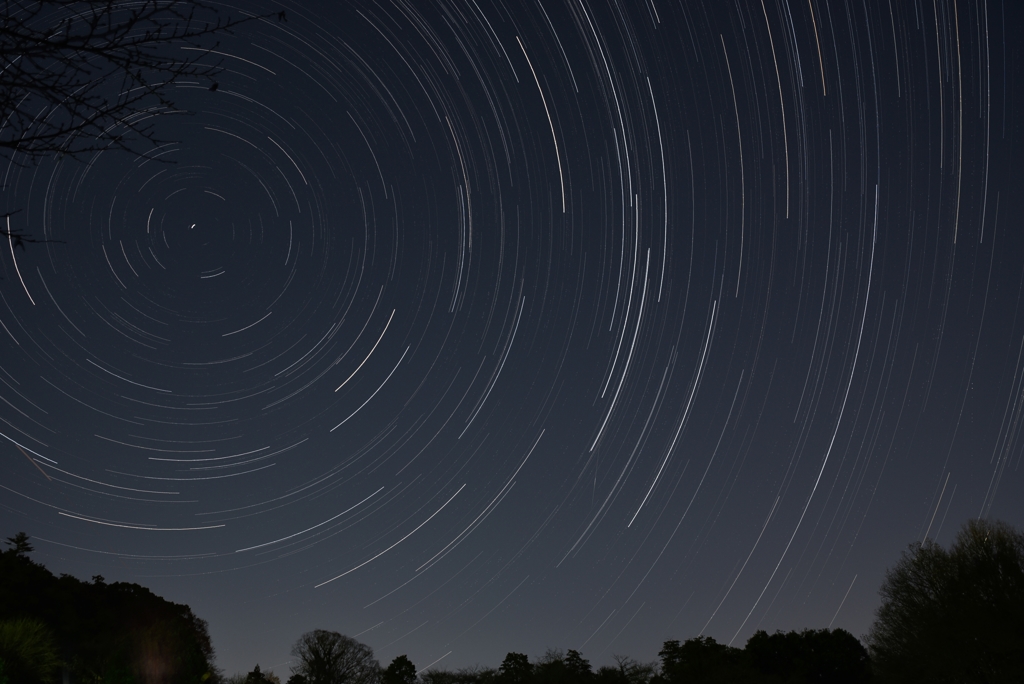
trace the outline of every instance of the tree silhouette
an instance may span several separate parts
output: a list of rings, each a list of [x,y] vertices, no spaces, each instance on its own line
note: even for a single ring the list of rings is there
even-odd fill
[[[406,655],[398,655],[384,671],[382,677],[383,684],[415,684],[417,675],[415,666]]]
[[[532,680],[533,674],[533,666],[531,665],[527,656],[523,654],[509,651],[499,668],[499,674],[498,678],[501,684],[527,684]]]
[[[68,575],[56,577],[43,566],[28,557],[31,547],[27,536],[19,533],[8,540],[9,549],[0,554],[0,621],[34,620],[43,623],[53,636],[57,651],[72,681],[163,681],[193,681],[218,677],[206,622],[194,615],[189,607],[164,600],[140,585],[120,582],[108,583],[97,575],[90,583]],[[8,674],[9,684],[18,684],[29,679]]]
[[[377,684],[380,678],[380,667],[370,647],[340,633],[319,629],[302,634],[292,648],[291,655],[298,661],[292,667],[292,672],[303,676],[308,684]]]
[[[748,640],[744,650],[749,662],[757,673],[771,682],[826,682],[830,684],[864,684],[870,680],[870,661],[867,651],[857,638],[845,630],[839,629],[833,630],[824,629],[784,632],[769,635],[761,629]]]
[[[662,661],[661,678],[671,684],[708,684],[744,682],[750,681],[751,674],[743,651],[717,642],[711,637],[699,636],[687,640],[681,644],[675,640],[665,641],[659,655]]]
[[[657,673],[657,668],[655,663],[643,663],[626,656],[616,655],[612,657],[615,661],[620,675],[621,681],[625,684],[648,684]]]
[[[19,557],[27,557],[27,554],[34,550],[26,533],[22,531],[15,534],[15,536],[7,538],[5,544],[10,547],[7,552]]]
[[[882,682],[1024,682],[1024,534],[1003,523],[970,519],[959,532],[949,551],[929,540],[911,545],[896,565],[888,571],[880,592],[882,600],[868,638],[876,675]]]
[[[589,684],[593,678],[593,675],[590,664],[578,651],[572,650],[564,653],[560,650],[549,650],[537,662],[533,668],[534,684]]]
[[[280,684],[280,679],[272,672],[268,673],[262,672],[258,664],[257,663],[252,671],[251,671],[241,680],[243,684]]]
[[[492,668],[470,667],[453,671],[438,669],[431,669],[421,674],[419,678],[423,684],[497,684],[498,672]]]
[[[152,124],[155,116],[179,112],[169,94],[170,87],[181,80],[208,82],[220,71],[219,62],[212,58],[217,36],[249,19],[232,20],[221,17],[214,3],[201,0],[22,0],[6,3],[0,15],[0,108],[4,121],[0,134],[0,156],[29,162],[53,154],[74,156],[105,149],[121,149],[141,154],[160,141]]]
[[[588,660],[584,659],[579,651],[571,649],[567,651],[564,661],[566,669],[569,675],[569,681],[573,684],[583,684],[588,681],[592,676],[591,664]]]

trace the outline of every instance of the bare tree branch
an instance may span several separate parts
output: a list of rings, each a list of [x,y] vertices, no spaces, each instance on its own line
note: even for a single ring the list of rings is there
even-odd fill
[[[79,156],[102,150],[119,149],[145,156],[156,146],[166,142],[158,137],[153,124],[156,116],[187,113],[177,108],[169,93],[170,85],[186,83],[209,85],[221,70],[216,38],[252,18],[224,19],[214,7],[200,0],[5,0],[0,16],[0,156],[21,164],[52,155]]]

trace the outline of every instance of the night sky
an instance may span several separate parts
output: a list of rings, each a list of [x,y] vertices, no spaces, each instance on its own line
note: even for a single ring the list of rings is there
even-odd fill
[[[406,653],[419,668],[497,665],[509,650],[540,656],[547,647],[579,649],[596,667],[621,654],[653,661],[663,641],[705,634],[740,647],[756,629],[842,628],[860,637],[869,630],[884,572],[910,543],[929,537],[947,545],[966,518],[982,516],[1024,526],[1024,306],[1022,10],[1015,2],[692,2],[305,1],[280,4],[223,3],[224,13],[274,12],[220,38],[218,82],[177,82],[169,92],[185,113],[154,119],[166,143],[145,158],[118,151],[4,167],[2,203],[12,226],[51,243],[0,246],[0,463],[0,534],[29,533],[36,560],[58,573],[139,583],[208,619],[220,666],[230,674],[256,665],[287,676],[290,645],[314,627],[340,631],[372,646],[382,663]]]

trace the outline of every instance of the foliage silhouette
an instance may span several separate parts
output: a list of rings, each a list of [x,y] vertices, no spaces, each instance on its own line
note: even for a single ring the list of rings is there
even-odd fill
[[[1003,523],[971,519],[959,531],[949,551],[929,540],[911,545],[896,565],[888,571],[880,592],[882,600],[868,638],[875,673],[881,682],[1024,682],[1024,534]]]
[[[440,669],[431,669],[421,674],[420,679],[423,684],[498,684],[498,671],[492,668],[470,667],[472,668],[463,668],[456,671],[451,671]]]
[[[19,534],[7,540],[8,549],[0,554],[0,621],[34,620],[44,624],[53,635],[57,654],[74,682],[104,681],[111,682],[129,681],[133,678],[143,681],[214,681],[220,678],[214,666],[214,653],[205,622],[194,615],[189,607],[168,602],[141,586],[127,583],[107,583],[97,575],[90,584],[65,574],[58,578],[28,556],[32,548],[26,536]],[[12,677],[12,684],[23,681]]]
[[[19,618],[0,622],[0,661],[2,668],[0,675],[0,683],[5,679],[9,682],[22,682],[26,684],[45,683],[51,681],[61,664],[51,630],[40,620],[32,618]]]
[[[863,684],[870,681],[870,659],[864,646],[850,633],[841,629],[831,630],[824,629],[785,633],[777,632],[770,636],[763,630],[756,632],[748,641],[744,650],[751,665],[766,681],[781,684],[810,682],[819,682],[833,684]]]
[[[661,678],[668,684],[716,684],[720,682],[742,682],[753,681],[753,674],[742,650],[718,643],[711,637],[700,636],[686,640],[681,644],[675,640],[666,641],[659,653],[661,660]]]
[[[587,684],[592,682],[594,676],[590,664],[578,651],[569,650],[566,654],[559,650],[549,650],[537,662],[534,666],[533,675],[535,684]]]
[[[378,684],[381,676],[381,668],[370,647],[340,633],[320,629],[316,629],[302,635],[293,646],[291,653],[297,662],[292,667],[292,672],[303,676],[309,684]]]
[[[406,655],[398,655],[383,672],[382,679],[383,684],[415,684],[417,673],[415,666]]]
[[[502,684],[528,684],[532,681],[533,675],[533,666],[531,665],[527,656],[523,654],[509,651],[499,668],[498,681]]]
[[[18,532],[12,537],[6,539],[5,544],[10,547],[8,551],[19,557],[27,557],[27,554],[35,550],[29,541],[29,538],[25,532]]]

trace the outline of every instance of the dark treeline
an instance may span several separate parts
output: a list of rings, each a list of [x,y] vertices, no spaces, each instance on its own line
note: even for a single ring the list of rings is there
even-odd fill
[[[835,684],[859,684],[871,681],[870,659],[864,646],[847,631],[824,629],[772,634],[759,630],[742,649],[719,644],[711,637],[697,637],[681,643],[675,640],[664,642],[659,661],[644,663],[622,655],[615,658],[615,665],[593,668],[578,650],[549,650],[533,663],[526,654],[509,652],[498,668],[476,667],[456,670],[430,669],[418,674],[414,664],[404,655],[396,657],[387,668],[381,670],[368,647],[338,633],[316,630],[302,636],[293,651],[293,673],[286,684],[707,684],[797,684],[816,682]],[[257,666],[252,672],[230,678],[228,684],[261,684],[277,681],[275,677],[262,673]],[[318,654],[311,654],[302,643],[319,643],[321,647]],[[326,666],[329,662],[347,662],[347,672]],[[352,663],[361,663],[361,677],[354,674]]]
[[[525,654],[510,651],[498,667],[419,671],[406,655],[399,656],[383,669],[369,646],[336,632],[318,629],[302,634],[293,646],[289,684],[855,684],[867,683],[988,684],[1024,682],[1024,534],[1002,523],[973,520],[966,522],[948,551],[931,541],[911,545],[888,574],[880,590],[881,603],[865,644],[841,628],[753,634],[742,649],[731,647],[706,636],[663,642],[658,661],[644,662],[617,655],[614,664],[594,668],[578,650],[551,650],[533,661]],[[281,684],[281,677],[258,668],[227,678],[214,666],[214,651],[205,624],[187,606],[170,603],[137,584],[107,583],[99,575],[87,583],[65,574],[57,577],[28,557],[32,547],[25,533],[7,539],[8,550],[0,553],[0,684]]]
[[[109,584],[98,574],[88,583],[66,574],[57,577],[27,555],[33,550],[26,535],[21,533],[8,540],[9,549],[0,554],[0,684],[27,684],[66,681],[79,683],[127,684],[149,682],[201,682],[214,678],[214,652],[205,621],[195,616],[189,607],[168,602],[138,584],[118,582]]]
[[[719,644],[711,637],[696,637],[681,643],[675,640],[666,641],[659,653],[660,661],[645,663],[626,657],[616,657],[616,665],[594,668],[578,651],[549,651],[532,664],[525,654],[509,653],[498,669],[430,670],[419,676],[423,684],[686,684],[695,683],[718,684],[792,684],[817,682],[836,684],[861,684],[871,680],[870,659],[867,650],[854,636],[842,629],[833,630],[824,629],[770,634],[758,630],[742,649]],[[384,684],[412,684],[407,681],[391,681],[385,676]]]

